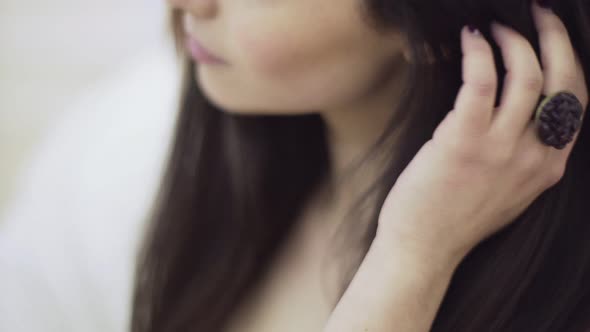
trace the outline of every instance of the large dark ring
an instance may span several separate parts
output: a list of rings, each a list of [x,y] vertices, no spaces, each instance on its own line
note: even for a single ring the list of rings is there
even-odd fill
[[[542,99],[535,113],[534,120],[537,126],[537,134],[542,143],[560,150],[572,141],[575,135],[582,125],[583,113],[583,107],[581,103],[575,95],[566,91],[562,91],[548,96],[542,95]]]

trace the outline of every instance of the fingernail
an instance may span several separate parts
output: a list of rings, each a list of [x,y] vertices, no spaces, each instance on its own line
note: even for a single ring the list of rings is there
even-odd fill
[[[467,26],[470,33],[471,33],[477,36],[481,36],[481,32],[478,30],[476,26],[472,24],[468,24]]]
[[[541,6],[543,8],[547,9],[551,9],[550,0],[536,0],[540,7]]]

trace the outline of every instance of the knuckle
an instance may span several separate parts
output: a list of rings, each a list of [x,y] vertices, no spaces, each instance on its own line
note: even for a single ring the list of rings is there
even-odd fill
[[[482,152],[486,149],[482,149],[482,145],[481,141],[477,140],[451,139],[444,142],[451,155],[453,155],[455,159],[465,164],[471,164],[475,163],[486,162],[486,164],[488,160],[494,160],[489,155]]]
[[[495,93],[496,86],[496,82],[495,79],[491,78],[487,77],[489,78],[482,78],[474,80],[475,81],[471,84],[475,92],[478,96],[485,97],[492,97]]]
[[[542,150],[533,149],[528,151],[522,159],[520,163],[520,169],[526,174],[538,174],[539,170],[543,168],[546,157],[546,153]]]
[[[514,139],[507,135],[503,134],[499,128],[494,128],[496,129],[489,132],[488,139],[489,143],[491,147],[488,150],[492,151],[496,155],[505,159],[509,157],[511,158],[514,153],[512,152],[515,148],[515,144]]]
[[[532,73],[529,73],[525,76],[524,81],[525,87],[529,90],[537,91],[541,91],[543,89],[544,85],[544,77],[541,71],[537,71],[533,71]]]
[[[566,70],[559,74],[557,78],[557,82],[558,86],[566,88],[572,88],[577,86],[578,85],[578,81],[579,79],[577,74],[573,71],[568,71]]]
[[[498,147],[496,148],[490,149],[491,151],[490,155],[493,164],[500,166],[506,165],[508,163],[513,159],[513,153],[512,149],[505,145],[503,147],[500,145],[494,145]]]

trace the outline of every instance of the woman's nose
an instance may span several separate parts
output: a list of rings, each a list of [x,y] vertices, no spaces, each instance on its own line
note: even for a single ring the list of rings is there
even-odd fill
[[[196,17],[209,18],[215,15],[217,10],[217,0],[167,0],[168,3],[174,8],[180,9],[188,12]]]

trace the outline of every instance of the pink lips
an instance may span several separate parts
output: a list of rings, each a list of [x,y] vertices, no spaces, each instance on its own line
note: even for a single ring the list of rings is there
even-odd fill
[[[195,39],[187,35],[185,38],[185,45],[192,58],[197,61],[201,63],[212,64],[226,64],[226,62],[220,58],[212,54],[207,50]]]

